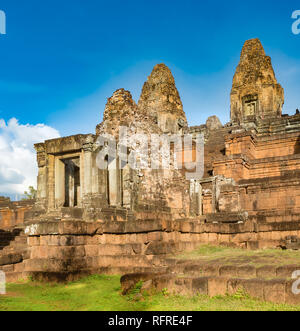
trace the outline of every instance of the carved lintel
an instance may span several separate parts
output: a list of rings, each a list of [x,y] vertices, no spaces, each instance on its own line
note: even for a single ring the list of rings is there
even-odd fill
[[[43,143],[39,143],[41,144],[37,144],[34,146],[37,153],[37,159],[38,167],[41,168],[46,166],[46,155],[45,144]]]
[[[82,147],[84,151],[84,152],[88,152],[92,153],[95,149],[94,139],[92,135],[89,135],[85,140]]]

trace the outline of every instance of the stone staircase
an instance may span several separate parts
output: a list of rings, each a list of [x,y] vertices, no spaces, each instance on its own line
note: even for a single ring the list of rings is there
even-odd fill
[[[124,294],[128,293],[139,281],[143,281],[147,290],[166,291],[172,294],[187,295],[191,296],[200,295],[206,295],[213,297],[221,295],[234,294],[238,292],[247,294],[251,297],[265,301],[282,304],[300,305],[300,294],[296,294],[292,292],[293,286],[297,288],[296,283],[297,279],[293,279],[293,274],[300,270],[300,265],[263,265],[239,264],[205,263],[200,260],[188,260],[166,259],[161,261],[161,268],[153,269],[152,273],[146,273],[126,274],[121,279],[122,289]],[[300,284],[298,288],[300,291]]]
[[[17,281],[25,277],[24,273],[25,267],[24,261],[30,257],[29,250],[27,243],[27,237],[22,229],[16,228],[17,229],[5,230],[0,230],[0,270],[5,272],[6,276],[6,281],[11,282]]]

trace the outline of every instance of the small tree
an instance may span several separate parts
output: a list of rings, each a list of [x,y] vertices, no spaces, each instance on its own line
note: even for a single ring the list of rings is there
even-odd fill
[[[27,197],[23,200],[32,200],[36,199],[37,194],[37,190],[32,186],[30,186],[28,190],[29,190],[28,192],[26,191],[25,190],[24,195]]]

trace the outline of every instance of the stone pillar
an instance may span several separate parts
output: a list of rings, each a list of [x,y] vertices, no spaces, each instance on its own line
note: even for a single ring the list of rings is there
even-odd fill
[[[191,180],[190,183],[190,207],[191,215],[202,216],[203,214],[203,198],[202,196],[203,192],[201,182],[197,180]]]
[[[54,210],[55,208],[55,156],[50,154],[49,156],[48,154],[48,165],[47,169],[48,177],[47,185],[48,189],[48,210]]]
[[[84,168],[85,170],[84,163],[84,151],[82,150],[80,154],[80,159],[79,163],[80,171],[80,203],[79,207],[82,207],[84,192],[85,188],[84,187]]]
[[[217,211],[217,178],[213,178],[212,183],[212,213],[216,213]]]
[[[117,206],[119,205],[118,178],[118,172],[117,165],[118,163],[116,158],[114,161],[110,162],[110,164],[108,164],[108,169],[109,195],[109,202],[111,206]]]
[[[64,162],[65,164],[65,193],[66,199],[65,197],[65,202],[68,207],[74,207],[75,205],[75,166],[72,160],[68,160]]]
[[[92,181],[93,181],[92,174],[93,163],[92,154],[94,150],[94,141],[93,136],[89,135],[86,139],[83,145],[83,166],[84,164],[83,171],[83,184],[82,182],[83,196],[84,202],[89,204],[91,203],[90,199],[93,191],[92,188],[93,188]]]
[[[221,189],[222,185],[224,182],[224,178],[221,176],[217,176],[215,179],[215,212],[220,212],[219,203],[220,198],[221,194]]]
[[[118,155],[116,158],[116,172],[117,190],[117,206],[121,207],[122,206],[123,182],[122,175],[123,177],[122,171],[120,168],[120,161]]]
[[[202,186],[200,182],[198,181],[196,181],[196,186],[197,202],[197,216],[202,216],[203,214],[203,195],[202,197],[203,191]]]
[[[93,152],[92,157],[92,193],[98,196],[100,196],[100,192],[99,179],[100,181],[99,174],[99,170],[96,163],[96,153]]]
[[[47,157],[44,144],[35,144],[35,149],[37,153],[38,172],[37,185],[37,197],[36,206],[42,209],[46,209],[47,207],[47,176],[46,157]]]
[[[190,180],[190,212],[191,216],[193,216],[197,215],[197,205],[196,188],[196,181],[194,180]]]
[[[65,188],[66,190],[65,181],[65,163],[60,158],[56,157],[55,160],[55,209],[58,209],[64,206],[65,202]]]
[[[132,175],[130,166],[128,164],[123,168],[122,173],[122,199],[123,199],[122,203],[123,207],[130,209],[132,208],[132,199],[131,195],[132,189],[131,185],[132,179]]]

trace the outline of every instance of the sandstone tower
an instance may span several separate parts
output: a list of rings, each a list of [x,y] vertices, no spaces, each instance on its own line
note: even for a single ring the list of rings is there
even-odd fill
[[[96,134],[99,135],[105,133],[107,133],[118,136],[119,132],[119,126],[125,126],[134,125],[138,114],[137,106],[135,102],[132,98],[132,96],[130,92],[123,89],[118,89],[113,93],[112,97],[108,98],[103,117],[103,122],[96,127]]]
[[[257,118],[281,117],[282,111],[282,107],[284,103],[284,91],[280,84],[277,82],[270,57],[266,55],[262,45],[259,39],[253,39],[245,42],[244,46],[241,53],[240,62],[236,70],[233,80],[231,95],[231,121],[234,123],[240,123],[254,120]]]
[[[174,78],[169,68],[163,64],[157,64],[154,68],[144,85],[142,91],[138,105],[134,101],[130,92],[123,89],[119,89],[113,93],[112,97],[108,99],[105,109],[102,123],[97,126],[96,130],[96,134],[109,133],[118,137],[119,126],[125,126],[130,128],[132,133],[137,131],[141,131],[145,133],[181,133],[183,129],[188,127],[187,120],[183,108],[179,93],[176,87]]]
[[[119,137],[119,131],[120,127],[125,127],[130,129],[131,134],[134,134],[138,132],[142,133],[161,133],[157,124],[154,119],[151,115],[147,113],[147,109],[139,108],[133,99],[131,93],[122,88],[117,90],[113,93],[112,97],[108,98],[103,117],[103,122],[96,126],[96,136],[107,133],[113,135],[117,140]]]
[[[163,64],[157,64],[154,68],[151,74],[148,78],[143,87],[142,93],[138,105],[139,109],[144,110],[148,114],[164,133],[176,133],[181,132],[182,129],[188,126],[186,116],[183,110],[183,106],[177,89],[176,87],[174,78],[169,68]]]

